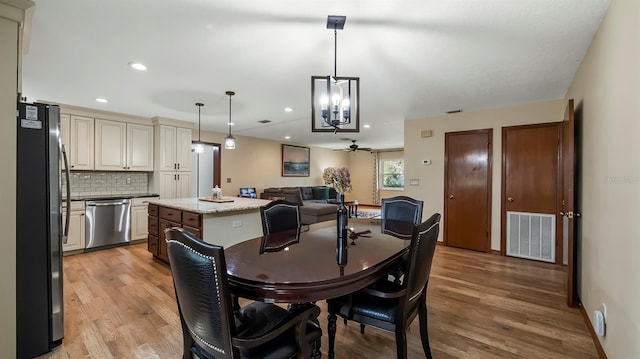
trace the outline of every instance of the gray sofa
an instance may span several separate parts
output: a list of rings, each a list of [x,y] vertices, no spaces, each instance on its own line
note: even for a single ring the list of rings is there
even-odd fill
[[[283,199],[287,201],[299,204],[302,224],[309,224],[336,219],[337,204],[328,203],[327,201],[336,198],[336,194],[335,189],[325,186],[308,186],[304,187],[293,187],[265,188],[260,195],[260,199]]]

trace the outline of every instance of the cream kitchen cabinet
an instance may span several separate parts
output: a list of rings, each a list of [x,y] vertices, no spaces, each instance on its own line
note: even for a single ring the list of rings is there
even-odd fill
[[[182,198],[190,197],[191,176],[191,172],[161,172],[159,176],[159,193],[161,199]]]
[[[153,171],[153,126],[99,119],[95,119],[95,170],[102,170],[125,171]]]
[[[61,114],[60,121],[61,140],[65,147],[69,164],[71,170],[94,170],[94,119],[92,118],[65,114]]]
[[[81,250],[85,248],[85,212],[84,201],[71,201],[67,242],[62,244],[63,252],[66,252],[76,250]],[[66,203],[63,202],[63,219],[62,217],[63,229],[66,225]]]
[[[158,170],[163,171],[178,171],[191,172],[191,152],[192,130],[188,128],[160,125],[158,127],[160,143],[159,166]]]
[[[147,197],[143,198],[132,198],[131,215],[131,239],[134,240],[143,239],[147,239],[148,231],[148,201],[152,199],[158,199],[158,197]]]

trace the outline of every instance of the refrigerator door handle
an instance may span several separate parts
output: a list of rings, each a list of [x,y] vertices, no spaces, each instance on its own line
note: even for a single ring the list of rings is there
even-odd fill
[[[64,144],[62,144],[61,150],[64,162],[65,167],[66,189],[66,203],[67,201],[66,209],[66,213],[65,224],[63,234],[63,244],[67,244],[68,235],[70,220],[70,215],[71,203],[70,196],[71,198],[70,187],[70,172],[67,159],[66,150]]]

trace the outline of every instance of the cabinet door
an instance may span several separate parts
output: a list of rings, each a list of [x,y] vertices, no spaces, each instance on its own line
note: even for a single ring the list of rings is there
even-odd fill
[[[161,172],[159,178],[160,176],[160,183],[159,194],[161,199],[169,199],[176,198],[176,190],[177,174],[174,172]]]
[[[69,154],[70,166],[72,170],[94,170],[94,122],[93,118],[90,118],[78,116],[70,116],[71,127],[70,136],[70,147]]]
[[[126,144],[127,124],[123,122],[109,121],[107,120],[95,119],[95,170],[105,170],[122,171],[128,169],[126,162]]]
[[[85,245],[85,216],[83,211],[71,211],[70,213],[69,228],[67,242],[65,245],[63,242],[63,252],[74,250],[84,249]],[[66,223],[66,213],[63,212],[63,224]]]
[[[66,114],[60,114],[60,136],[61,142],[64,147],[67,154],[67,160],[69,160],[70,146],[70,115]],[[61,160],[61,165],[63,170],[66,170],[64,160]]]
[[[182,171],[191,171],[191,153],[192,131],[191,129],[183,128],[176,128],[176,161],[178,165],[177,170]]]
[[[158,257],[168,262],[168,253],[166,243],[165,234],[164,230],[168,228],[176,227],[180,227],[182,226],[178,223],[173,222],[162,219],[159,219],[159,224],[158,249]]]
[[[191,197],[191,174],[189,173],[178,172],[177,176],[176,187],[176,198],[184,198]]]
[[[127,124],[127,146],[127,158],[126,162],[127,170],[138,171],[153,171],[153,127],[151,126],[134,124]]]
[[[177,170],[176,149],[176,128],[171,126],[159,126],[160,150],[160,168],[157,170],[166,171],[173,171]]]
[[[147,206],[137,206],[135,207],[131,207],[132,214],[131,217],[131,240],[143,239],[147,238],[148,230],[148,217]]]

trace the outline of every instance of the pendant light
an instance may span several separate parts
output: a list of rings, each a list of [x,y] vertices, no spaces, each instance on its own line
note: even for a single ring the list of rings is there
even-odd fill
[[[334,74],[326,76],[312,76],[312,132],[359,132],[359,77],[353,77],[337,76],[337,30],[343,30],[346,20],[346,16],[338,15],[328,15],[326,28],[334,31]]]
[[[236,94],[232,91],[226,91],[225,94],[229,96],[229,118],[228,125],[229,131],[228,135],[225,139],[225,146],[224,144],[225,149],[231,149],[229,150],[235,149],[236,146],[235,139],[231,134],[231,123],[232,125],[231,118],[231,97]]]
[[[195,103],[195,104],[198,108],[198,140],[193,142],[192,145],[192,151],[196,153],[204,153],[204,146],[202,142],[200,141],[201,125],[201,107],[205,106],[204,105],[203,103]]]

